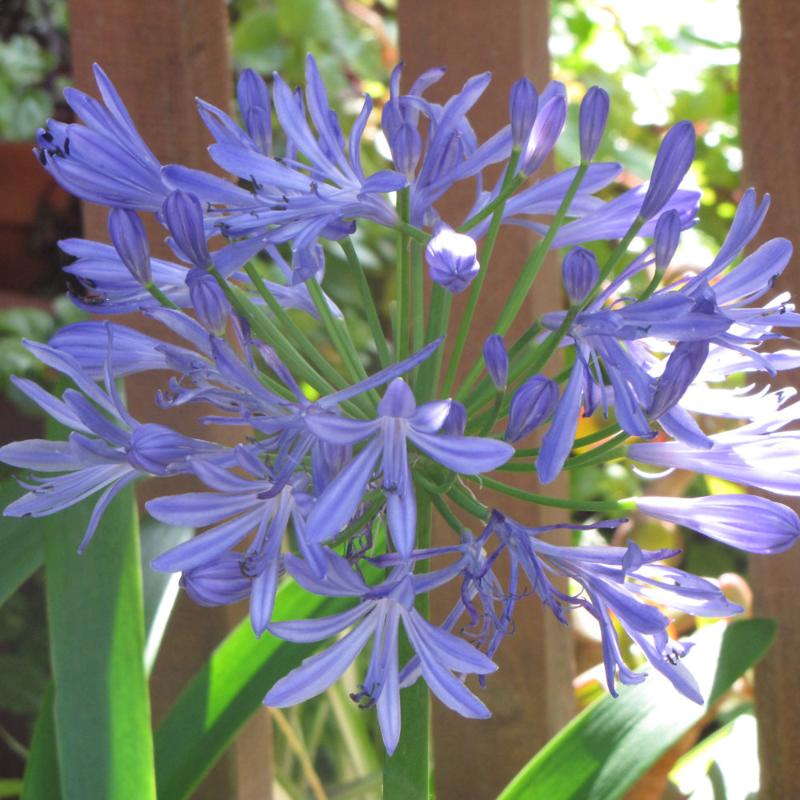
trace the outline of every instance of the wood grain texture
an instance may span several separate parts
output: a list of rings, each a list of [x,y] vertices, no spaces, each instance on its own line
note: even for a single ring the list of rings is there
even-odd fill
[[[741,123],[746,183],[772,195],[772,205],[759,241],[774,236],[786,236],[797,245],[800,240],[800,152],[796,135],[800,125],[800,105],[797,100],[797,81],[800,76],[800,4],[789,0],[742,0]],[[752,556],[750,562],[756,614],[777,618],[779,626],[775,644],[756,670],[757,698],[762,785],[760,797],[785,798],[797,796],[800,779],[800,677],[800,595],[796,589],[800,567],[800,547],[788,552],[777,556]],[[800,294],[800,273],[796,257],[774,288],[792,291],[796,299]],[[797,373],[782,374],[783,382],[797,384]]]
[[[228,12],[225,0],[69,0],[73,73],[76,86],[97,97],[91,68],[94,62],[101,64],[121,94],[142,136],[163,164],[177,162],[210,170],[214,168],[206,150],[211,138],[196,113],[194,98],[198,96],[224,109],[231,105],[232,76],[228,46]],[[200,608],[181,594],[150,683],[154,719],[157,723],[178,693],[216,645],[247,612],[246,608]],[[196,800],[268,800],[271,796],[271,724],[267,714],[256,714],[195,795]],[[134,377],[125,382],[129,405],[135,417],[168,425],[187,434],[223,440],[233,434],[224,428],[211,432],[196,420],[203,410],[199,407],[163,411],[154,405],[154,392],[165,383],[164,373]],[[83,204],[84,232],[87,238],[108,241],[105,208]],[[173,257],[162,242],[165,232],[152,218],[146,221],[154,254]],[[163,329],[139,318],[127,318],[124,322],[163,337]],[[144,483],[139,494],[140,502],[150,496],[155,487]],[[186,490],[186,483],[175,482],[168,491]]]
[[[433,700],[434,768],[439,800],[490,800],[573,713],[571,641],[567,631],[533,598],[526,598],[518,607],[516,630],[498,652],[499,672],[490,678],[487,690],[478,692],[494,712],[491,721],[466,721]],[[548,5],[544,0],[500,0],[491,4],[491,13],[485,3],[472,0],[456,4],[443,0],[399,0],[400,53],[405,64],[404,83],[406,89],[417,74],[433,66],[447,66],[446,77],[429,94],[438,101],[458,90],[469,76],[491,69],[493,82],[469,116],[480,139],[490,135],[508,122],[508,93],[513,82],[525,73],[541,90],[549,78]],[[480,353],[483,342],[497,319],[534,239],[522,229],[502,230],[461,367],[462,375]],[[544,311],[562,306],[556,262],[547,263],[524,318],[529,322]],[[528,504],[483,492],[482,502],[499,505],[509,515],[532,526],[554,520],[552,515],[539,514]],[[445,219],[459,223],[471,200],[472,185],[465,191],[452,193],[436,206]],[[454,595],[443,592],[433,596],[433,619],[438,621],[453,607]],[[455,301],[451,322],[458,322],[468,291]],[[440,542],[451,542],[452,532],[447,528],[434,528],[434,538]],[[520,484],[536,492],[534,477],[526,475]],[[521,332],[518,325],[508,339]]]

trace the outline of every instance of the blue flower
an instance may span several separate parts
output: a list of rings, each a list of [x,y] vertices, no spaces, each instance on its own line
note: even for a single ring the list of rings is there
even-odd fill
[[[14,378],[14,385],[49,415],[73,431],[67,441],[33,440],[14,442],[0,448],[0,460],[13,466],[48,473],[64,473],[49,477],[36,477],[32,483],[22,483],[28,492],[5,509],[7,516],[47,516],[70,506],[102,490],[79,548],[79,553],[88,545],[106,508],[122,489],[138,478],[150,475],[165,476],[190,471],[189,461],[194,458],[226,462],[229,458],[229,448],[180,434],[163,425],[150,423],[141,424],[131,417],[115,387],[109,363],[106,364],[106,391],[98,387],[71,356],[45,345],[27,342],[26,347],[44,363],[73,380],[79,390],[67,389],[60,400],[28,379]]]
[[[213,526],[157,557],[151,564],[158,570],[183,573],[183,580],[210,601],[208,580],[214,575],[216,584],[231,574],[231,559],[238,559],[239,575],[229,588],[215,596],[224,602],[234,602],[242,593],[240,575],[250,580],[250,612],[253,629],[257,635],[262,634],[271,620],[281,563],[281,548],[290,518],[301,553],[306,551],[304,535],[304,518],[310,505],[305,476],[299,474],[281,487],[276,487],[269,472],[259,459],[250,457],[244,452],[239,465],[255,477],[241,477],[214,465],[200,461],[192,463],[193,472],[213,491],[189,493],[159,497],[146,503],[147,510],[154,518],[167,524],[192,527]],[[231,550],[253,532],[253,538],[245,552],[235,553]]]
[[[150,284],[152,280],[152,273],[148,240],[142,223],[137,213],[128,209],[112,209],[108,217],[108,230],[115,248],[121,260],[135,280],[143,286]]]
[[[162,180],[160,164],[137,131],[129,114],[114,86],[100,67],[94,64],[94,74],[103,104],[72,87],[65,89],[65,99],[84,124],[67,124],[53,120],[37,134],[37,154],[42,164],[61,186],[81,199],[107,206],[138,210],[157,211],[168,191]]]
[[[558,385],[551,379],[541,375],[534,375],[526,380],[517,390],[511,399],[508,416],[508,423],[504,438],[510,442],[516,442],[529,434],[545,421],[552,413],[558,402],[559,396]]]
[[[366,177],[360,159],[360,143],[373,104],[368,95],[348,141],[344,140],[334,111],[330,108],[322,80],[313,57],[309,56],[306,63],[305,105],[277,73],[274,77],[272,105],[288,145],[284,157],[273,156],[271,132],[267,142],[266,123],[269,114],[267,90],[258,88],[253,76],[248,76],[239,93],[242,114],[248,126],[252,120],[259,130],[244,132],[225,113],[205,103],[200,103],[200,112],[217,141],[208,151],[218,166],[248,182],[249,191],[207,173],[177,165],[167,166],[163,172],[166,183],[212,204],[205,216],[228,236],[257,237],[264,242],[281,243],[291,241],[300,249],[313,245],[319,236],[336,239],[353,231],[352,219],[369,219],[391,227],[396,218],[394,209],[383,195],[406,186],[406,176],[388,169]],[[306,109],[316,130],[316,136],[308,123]]]
[[[477,257],[477,248],[475,240],[468,235],[458,233],[444,225],[439,225],[426,247],[425,254],[431,279],[453,293],[459,293],[468,287],[481,270]]]
[[[790,507],[762,497],[745,494],[735,494],[686,498],[645,496],[629,501],[638,509],[652,517],[686,527],[736,548],[755,553],[773,553],[782,552],[792,547],[800,535],[800,518]]]
[[[408,440],[432,460],[458,473],[475,474],[493,470],[507,461],[514,453],[513,447],[503,442],[485,438],[434,434],[442,428],[450,410],[450,401],[434,401],[418,407],[409,386],[400,378],[395,378],[378,406],[378,419],[364,421],[329,415],[308,416],[307,423],[312,432],[322,439],[340,445],[351,445],[369,439],[365,447],[339,474],[321,495],[308,518],[309,541],[322,542],[331,538],[351,520],[380,459],[382,476],[381,484],[386,497],[389,528],[395,548],[402,554],[410,553],[414,545],[416,533],[416,503],[407,447]]]
[[[638,683],[645,679],[645,673],[631,671],[624,661],[611,613],[640,648],[652,666],[666,676],[681,693],[698,703],[704,702],[693,677],[679,661],[686,651],[685,645],[669,639],[666,630],[669,620],[652,602],[699,616],[728,616],[741,612],[741,608],[729,602],[716,585],[678,569],[655,563],[677,553],[669,550],[643,551],[632,541],[626,547],[564,547],[551,544],[541,539],[541,533],[551,529],[574,527],[568,525],[528,528],[495,511],[487,526],[502,540],[511,560],[511,571],[523,570],[536,593],[561,621],[565,623],[564,607],[583,608],[598,620],[602,636],[603,654],[609,691],[616,696],[615,675],[625,684]],[[569,578],[581,588],[577,594],[564,594],[551,580],[551,575]],[[612,521],[601,524],[606,527],[618,524]]]
[[[669,468],[686,469],[723,478],[730,481],[790,496],[800,495],[800,461],[797,456],[800,439],[800,430],[780,430],[800,416],[800,403],[796,403],[766,417],[735,429],[711,435],[706,446],[676,441],[632,444],[628,449],[629,458],[643,463]]]
[[[491,379],[496,389],[503,391],[506,389],[508,381],[509,363],[509,359],[502,336],[496,334],[492,334],[484,341],[483,353],[485,365]]]
[[[581,103],[579,115],[579,134],[581,163],[588,163],[594,158],[605,129],[609,111],[610,100],[607,92],[598,86],[592,86],[586,93]]]
[[[323,581],[299,559],[287,555],[286,563],[289,574],[307,590],[318,594],[359,598],[361,602],[355,608],[330,617],[273,623],[269,627],[270,633],[293,642],[315,642],[335,636],[351,626],[352,630],[325,650],[312,656],[274,685],[263,700],[266,705],[276,707],[290,706],[304,701],[324,691],[339,678],[373,638],[373,646],[368,669],[360,691],[352,698],[363,707],[376,706],[382,737],[388,753],[394,753],[401,731],[398,636],[401,623],[419,662],[422,676],[434,694],[450,708],[468,718],[487,718],[491,713],[456,675],[492,673],[498,668],[487,656],[455,635],[426,621],[413,607],[417,592],[416,577],[402,567],[395,570],[385,582],[369,587],[344,559],[328,551],[326,576]]]
[[[688,171],[694,157],[695,139],[694,130],[690,122],[684,121],[677,124],[667,132],[658,151],[648,187],[639,212],[641,219],[648,220],[661,210],[674,195],[678,187]]]

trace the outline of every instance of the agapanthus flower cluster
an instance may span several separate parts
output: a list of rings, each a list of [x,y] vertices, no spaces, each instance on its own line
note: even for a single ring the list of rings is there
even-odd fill
[[[540,172],[566,125],[566,88],[553,81],[540,92],[524,77],[511,88],[508,122],[484,142],[478,139],[467,116],[491,82],[489,73],[475,76],[443,103],[428,98],[443,69],[423,73],[404,91],[405,75],[396,67],[379,121],[392,161],[369,173],[362,158],[364,132],[377,118],[370,96],[345,136],[312,56],[308,58],[305,92],[245,70],[237,82],[238,119],[200,100],[198,110],[211,135],[210,156],[230,178],[156,160],[106,74],[95,69],[101,101],[71,88],[66,96],[80,123],[50,122],[38,135],[37,157],[58,182],[81,199],[107,207],[110,244],[74,239],[62,242],[74,303],[103,319],[66,326],[46,345],[28,341],[30,351],[70,383],[59,398],[24,378],[14,384],[70,432],[65,441],[26,440],[0,448],[0,460],[33,473],[21,479],[27,492],[5,510],[8,515],[47,516],[88,498],[96,498],[84,548],[116,493],[136,479],[194,475],[196,490],[175,494],[169,487],[145,505],[155,520],[198,529],[197,535],[155,558],[154,569],[180,573],[183,589],[199,604],[220,605],[248,599],[254,634],[328,644],[269,689],[264,702],[275,707],[299,703],[325,690],[370,646],[369,662],[354,701],[375,708],[390,753],[400,740],[402,690],[421,678],[444,704],[468,718],[491,714],[479,695],[517,616],[538,599],[565,625],[578,608],[598,620],[608,689],[646,679],[625,658],[627,640],[689,699],[704,700],[682,658],[689,647],[670,637],[672,614],[727,617],[740,611],[713,582],[668,565],[675,550],[642,550],[637,544],[576,546],[570,531],[615,529],[632,509],[753,553],[779,552],[800,535],[800,520],[790,507],[764,496],[644,497],[607,502],[612,518],[569,519],[570,500],[560,523],[541,528],[485,505],[473,491],[483,483],[503,493],[504,481],[482,475],[507,467],[530,474],[528,497],[535,520],[538,490],[571,466],[576,445],[648,465],[715,475],[777,495],[800,495],[800,403],[790,403],[794,391],[768,387],[776,372],[800,366],[800,352],[779,345],[800,319],[786,295],[765,298],[792,255],[788,241],[775,238],[738,260],[763,223],[769,200],[745,192],[720,252],[705,268],[673,278],[669,270],[683,231],[695,225],[699,193],[680,188],[694,155],[694,128],[682,121],[666,133],[647,184],[623,191],[612,185],[622,166],[595,160],[609,114],[608,94],[593,86],[580,106],[579,166],[545,177]],[[524,226],[538,237],[491,335],[474,348],[483,354],[460,386],[453,380],[485,281],[492,281],[491,247],[506,225]],[[202,403],[204,420],[239,432],[238,445],[222,445],[132,417],[116,385],[119,377],[156,370],[164,377],[154,404],[163,408]],[[397,238],[396,311],[390,325],[379,313],[351,237],[366,220]],[[282,579],[320,596],[351,599],[349,609],[328,617],[275,622],[276,591]],[[560,250],[565,304],[534,320],[523,303],[551,250]],[[334,248],[340,248],[361,291],[362,306],[343,314],[324,266]],[[453,583],[460,599],[443,619],[427,619],[417,599]],[[443,219],[439,203],[456,184],[468,184],[474,200],[465,218]],[[128,311],[145,315],[162,328],[163,340],[112,319]],[[160,225],[173,257],[156,258],[143,222],[149,216]],[[358,352],[350,333],[358,315],[373,334],[373,355]],[[580,418],[606,418],[607,437],[576,440]],[[452,294],[470,293],[466,315],[449,323]],[[450,540],[431,542],[431,512]],[[521,338],[508,338],[514,320],[526,322]],[[414,655],[400,659],[401,629]],[[728,381],[738,373],[754,377],[746,386]],[[635,237],[646,240],[642,252],[628,254]],[[319,349],[324,338],[338,355],[333,359]]]

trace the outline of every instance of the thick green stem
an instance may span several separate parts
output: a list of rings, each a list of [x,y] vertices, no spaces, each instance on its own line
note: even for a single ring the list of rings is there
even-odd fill
[[[406,231],[402,229],[398,231],[398,243],[396,277],[396,309],[395,340],[394,344],[396,360],[401,360],[407,356],[409,323],[408,316],[408,309],[410,290],[409,237]],[[397,196],[397,211],[401,221],[407,222],[409,214],[409,189],[402,189]]]
[[[298,347],[299,351],[314,364],[321,374],[333,384],[342,388],[347,387],[347,382],[330,363],[315,345],[289,315],[276,299],[253,264],[248,264],[244,268],[254,287],[265,302],[279,324]]]
[[[431,796],[430,707],[430,699],[427,685],[424,680],[419,680],[401,692],[402,731],[398,745],[393,755],[385,758],[383,773],[383,800],[422,800]],[[420,491],[418,497],[417,548],[430,547],[431,525],[431,503],[426,491]],[[402,635],[400,639],[399,663],[403,664],[412,656],[413,652],[406,636]],[[421,594],[416,601],[416,609],[425,619],[429,619],[429,604],[427,594]],[[421,562],[416,569],[421,572],[426,566]]]
[[[452,294],[437,283],[432,288],[426,337],[426,343],[430,343],[445,334],[447,330],[452,302]],[[415,395],[419,403],[430,401],[436,392],[444,353],[444,342],[419,368],[417,381],[415,385]]]
[[[477,386],[470,394],[466,394],[482,370],[482,361],[477,361],[463,382],[456,396],[461,401],[478,409],[491,398],[494,387],[489,377],[485,375]],[[510,384],[520,373],[519,364],[525,356],[525,348],[542,328],[541,323],[537,320],[529,326],[527,330],[512,345],[508,350],[510,366]]]
[[[613,436],[619,432],[619,426],[615,424],[611,424],[602,429],[575,440],[573,447],[578,448],[590,445]],[[518,449],[512,458],[521,458],[535,456],[539,454],[539,448],[529,448],[527,449]]]
[[[419,243],[413,242],[412,249],[413,297],[413,315],[412,348],[415,353],[424,346],[425,328],[424,268],[423,248]]]
[[[494,328],[494,332],[503,335],[509,330],[527,298],[554,240],[555,236],[565,219],[573,200],[588,169],[588,164],[581,164],[576,173],[544,237],[529,255]],[[480,373],[483,361],[482,356],[474,363],[457,395],[462,398],[467,389],[472,385]]]
[[[319,314],[327,333],[343,360],[352,381],[357,382],[368,377],[351,337],[345,321],[334,317],[320,286],[315,280],[311,280],[306,283],[310,295]],[[375,406],[379,400],[379,397],[375,389],[366,394]]]
[[[448,355],[449,361],[444,383],[443,394],[447,397],[452,390],[457,371],[472,324],[473,319],[487,274],[489,265],[501,225],[507,196],[497,203],[492,216],[490,225],[482,245],[479,260],[479,272],[472,284],[466,307],[460,321],[455,343],[451,351]],[[504,195],[514,181],[514,175],[519,159],[519,151],[514,151],[505,173],[500,195]]]
[[[481,222],[493,214],[500,205],[504,205],[507,199],[519,188],[525,183],[527,176],[519,174],[513,177],[513,179],[505,181],[503,186],[497,197],[458,228],[459,232],[467,232],[475,227]],[[514,151],[511,159],[515,158],[514,165],[514,170],[520,156],[520,151]]]
[[[180,310],[180,307],[175,303],[160,289],[152,282],[144,285],[145,287],[150,294],[164,307],[175,310]]]
[[[544,237],[537,247],[530,254],[514,287],[495,327],[495,332],[502,335],[507,332],[522,307],[551,247],[557,232],[563,223],[567,213],[588,169],[588,164],[581,164],[576,173]]]
[[[509,486],[499,481],[481,476],[465,476],[470,480],[486,488],[495,490],[512,497],[536,504],[565,509],[602,512],[607,513],[623,513],[626,509],[616,502],[590,501],[576,501],[557,498],[529,492],[518,488]]]
[[[347,384],[335,385],[325,378],[315,369],[286,337],[274,321],[270,319],[262,309],[250,302],[241,290],[231,285],[221,276],[217,270],[212,268],[210,272],[215,278],[231,304],[241,316],[245,318],[257,336],[272,347],[297,379],[306,381],[318,392],[322,394],[332,393]],[[358,417],[369,416],[371,409],[363,397],[342,404],[351,413]]]
[[[364,271],[352,242],[349,237],[345,237],[340,243],[356,283],[364,312],[373,337],[381,367],[386,367],[392,363],[392,358],[375,303],[373,295],[366,278]]]
[[[609,277],[613,277],[615,269],[622,258],[627,251],[630,244],[646,221],[637,217],[625,235],[620,241],[602,267],[600,277],[594,288],[585,299],[581,306],[581,310],[587,308],[595,299],[599,294],[602,289],[603,282]]]

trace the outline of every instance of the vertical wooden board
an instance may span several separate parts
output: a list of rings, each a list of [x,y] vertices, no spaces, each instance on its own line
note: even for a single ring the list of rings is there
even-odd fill
[[[571,642],[568,632],[533,597],[520,602],[514,634],[505,641],[497,656],[500,672],[490,677],[487,690],[479,693],[493,711],[492,720],[466,721],[433,700],[434,766],[437,794],[440,799],[490,800],[571,715],[575,707],[571,689],[572,665]],[[417,74],[433,66],[447,66],[447,75],[428,95],[438,100],[458,90],[469,76],[491,69],[493,82],[469,116],[480,139],[490,135],[508,122],[508,95],[512,83],[524,73],[542,90],[548,79],[548,4],[542,0],[499,0],[490,5],[474,2],[455,4],[446,0],[399,0],[400,57],[405,64],[404,85],[406,89]],[[521,229],[502,229],[460,370],[462,375],[480,353],[484,339],[493,326],[535,239]],[[556,265],[552,259],[545,266],[525,316],[528,323],[544,311],[563,307]],[[509,498],[481,491],[482,502],[498,505],[506,513],[532,526],[564,518]],[[455,224],[461,220],[471,201],[471,185],[466,192],[455,191],[437,205],[444,218]],[[433,621],[440,620],[453,606],[456,586],[450,594],[443,590],[433,595]],[[451,322],[457,324],[468,293],[464,292],[455,302]],[[434,540],[451,542],[452,531],[434,525]],[[522,476],[521,486],[538,492],[534,477]],[[509,341],[527,325],[512,328]],[[563,491],[558,486],[547,491]]]
[[[800,150],[797,144],[800,109],[797,100],[796,79],[800,72],[800,4],[791,0],[742,0],[741,87],[741,125],[746,183],[772,195],[772,204],[760,240],[783,235],[798,245],[800,228]],[[750,562],[756,614],[776,618],[779,623],[775,644],[756,670],[762,798],[796,797],[800,783],[800,728],[800,672],[796,666],[800,647],[800,598],[796,587],[800,566],[800,549],[774,556],[752,556]],[[776,291],[792,291],[796,299],[800,294],[800,271],[796,256],[775,287]],[[797,386],[797,372],[780,375],[781,381]]]
[[[103,67],[117,87],[144,139],[162,163],[180,163],[203,169],[215,169],[205,149],[212,140],[196,112],[195,100],[198,96],[225,110],[230,107],[232,94],[227,3],[220,0],[69,0],[71,45],[74,81],[79,88],[97,97],[91,69],[95,61]],[[241,608],[200,608],[181,595],[173,613],[150,683],[154,722],[160,721],[179,692],[233,625],[247,612]],[[271,725],[267,715],[256,715],[228,754],[218,764],[195,795],[198,800],[224,798],[234,800],[268,800],[271,795]],[[203,408],[168,410],[155,408],[154,390],[164,384],[164,374],[134,376],[125,382],[129,405],[136,418],[169,425],[184,433],[224,441],[235,433],[229,429],[210,429],[196,421]],[[84,233],[89,238],[108,241],[105,209],[89,204],[83,204]],[[172,259],[172,253],[160,242],[165,232],[154,220],[146,220],[154,254]],[[162,337],[163,329],[145,320],[128,318],[124,322]],[[137,493],[141,503],[150,496],[157,482],[149,482]],[[178,492],[189,488],[180,478],[167,491]]]

